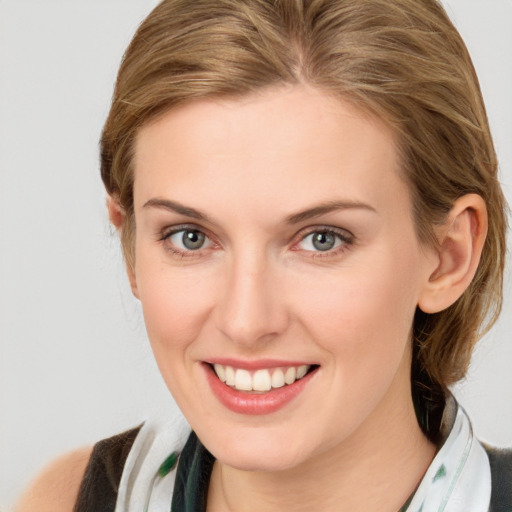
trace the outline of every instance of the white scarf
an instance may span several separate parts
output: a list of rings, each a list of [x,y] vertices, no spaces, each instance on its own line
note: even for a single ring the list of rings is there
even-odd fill
[[[474,436],[472,427],[469,419],[462,407],[458,405],[454,398],[449,397],[443,416],[442,431],[447,437],[428,469],[407,509],[407,512],[487,512],[489,508],[491,495],[491,476],[489,459],[482,445]]]
[[[433,460],[407,508],[407,512],[488,512],[491,494],[491,477],[489,460],[483,447],[474,436],[471,424],[465,411],[457,403],[454,398],[449,397],[443,417],[442,433],[445,437],[445,441]],[[175,415],[171,418],[163,418],[145,422],[137,436],[127,459],[121,479],[115,512],[169,512],[176,474],[176,467],[162,479],[158,474],[158,470],[170,453],[181,451],[191,430],[182,416]]]

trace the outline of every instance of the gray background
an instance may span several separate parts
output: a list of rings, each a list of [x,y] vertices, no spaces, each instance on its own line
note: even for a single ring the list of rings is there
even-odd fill
[[[127,287],[117,239],[108,225],[98,170],[97,142],[108,107],[118,62],[135,28],[157,0],[0,0],[0,510],[6,510],[30,479],[48,460],[67,450],[90,443],[140,423],[145,417],[174,406],[159,376],[146,340],[140,309]],[[512,199],[512,0],[452,0],[444,2],[470,48],[480,78],[501,162],[502,178],[507,196]],[[512,345],[509,334],[512,326],[511,282],[508,276],[505,308],[499,323],[477,348],[468,379],[454,391],[471,414],[478,436],[499,445],[512,445]]]

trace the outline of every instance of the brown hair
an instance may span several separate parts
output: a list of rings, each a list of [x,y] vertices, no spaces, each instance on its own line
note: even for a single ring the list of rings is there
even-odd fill
[[[246,95],[271,85],[306,83],[326,92],[352,102],[362,109],[383,119],[398,136],[402,161],[402,171],[411,189],[419,240],[434,244],[433,226],[442,222],[456,199],[467,193],[480,194],[488,208],[489,230],[479,267],[471,285],[453,306],[437,314],[425,314],[418,310],[413,327],[414,351],[412,384],[421,395],[423,387],[433,392],[434,404],[450,385],[465,376],[475,341],[494,322],[501,307],[506,228],[505,203],[497,176],[497,162],[477,77],[465,45],[438,0],[188,0],[163,0],[140,26],[125,54],[118,76],[112,105],[101,140],[101,174],[108,193],[118,201],[126,214],[122,241],[128,265],[133,265],[133,236],[134,232],[132,151],[138,128],[179,104],[196,98]]]

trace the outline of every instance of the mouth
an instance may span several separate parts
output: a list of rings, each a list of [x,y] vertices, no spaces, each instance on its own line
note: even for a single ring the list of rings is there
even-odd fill
[[[262,393],[288,386],[303,378],[317,367],[317,365],[306,364],[295,366],[288,366],[250,370],[216,363],[210,365],[218,379],[223,383],[235,390],[245,392],[249,392]]]
[[[259,365],[242,363],[234,364],[229,361],[219,362],[202,362],[210,388],[221,404],[235,413],[250,415],[261,415],[273,413],[286,406],[297,398],[310,383],[318,372],[320,366],[315,364],[280,364],[272,362],[266,364],[260,361]]]

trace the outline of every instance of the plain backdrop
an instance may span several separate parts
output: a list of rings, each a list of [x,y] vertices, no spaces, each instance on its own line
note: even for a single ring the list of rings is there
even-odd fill
[[[30,479],[51,458],[74,447],[89,444],[140,423],[145,417],[175,408],[161,380],[147,342],[140,309],[127,286],[117,238],[108,225],[98,169],[98,138],[107,112],[119,60],[137,25],[157,2],[152,0],[0,0],[0,510],[6,511]],[[502,179],[508,199],[512,199],[512,0],[451,0],[444,3],[466,41],[480,77],[501,164]],[[512,445],[512,317],[511,282],[507,276],[505,306],[500,322],[478,347],[467,380],[454,390],[472,417],[478,436],[497,445]]]

